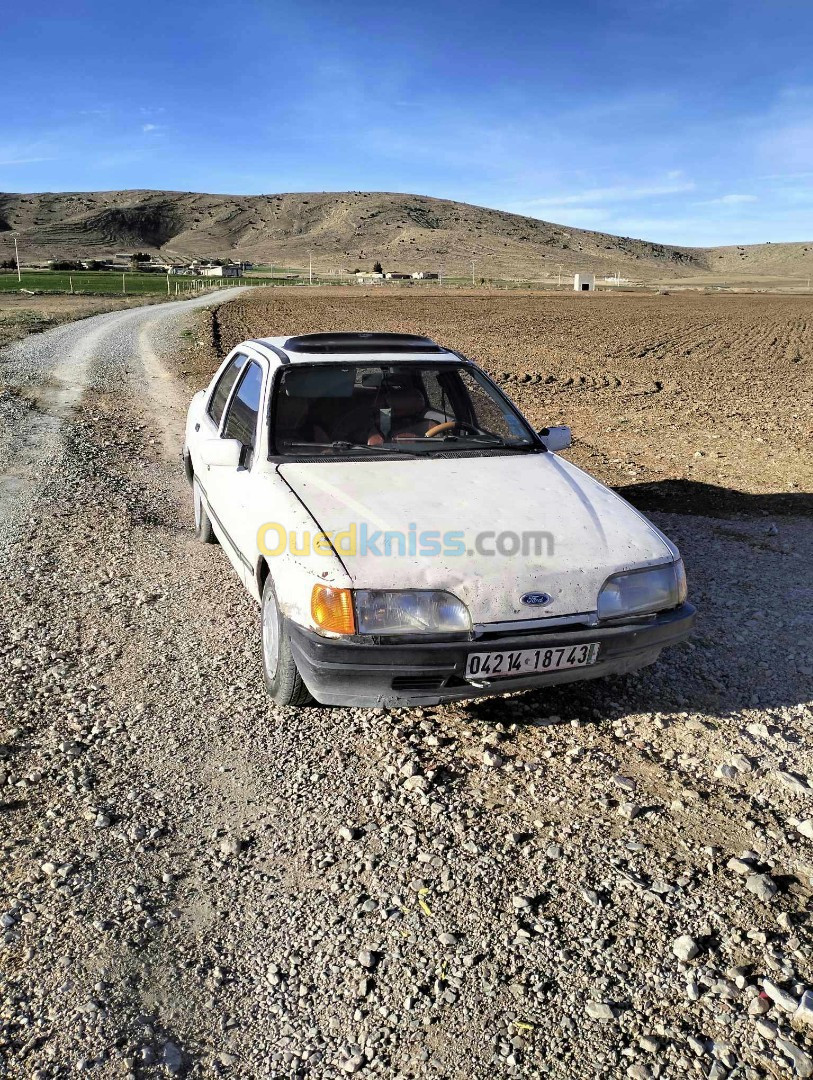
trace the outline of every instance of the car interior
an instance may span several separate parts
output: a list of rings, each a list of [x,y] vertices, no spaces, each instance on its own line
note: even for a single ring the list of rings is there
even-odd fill
[[[474,430],[501,436],[523,434],[522,426],[512,432],[510,421],[494,399],[475,384],[478,409],[457,365],[372,366],[323,364],[293,368],[283,373],[277,401],[273,430],[278,450],[312,444],[353,443],[374,446],[419,440],[437,435]]]

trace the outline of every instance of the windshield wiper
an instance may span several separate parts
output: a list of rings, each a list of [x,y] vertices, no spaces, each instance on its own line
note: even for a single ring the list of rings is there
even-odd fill
[[[463,441],[474,442],[484,446],[496,447],[500,449],[517,450],[524,450],[531,449],[534,444],[528,443],[510,443],[497,436],[487,436],[483,437],[475,436],[463,436]],[[454,436],[446,436],[451,441],[459,441],[460,437]]]
[[[490,447],[513,450],[524,450],[534,448],[532,443],[509,443],[497,436],[482,435],[465,435],[461,436],[449,434],[439,438],[412,437],[398,439],[402,442],[413,442],[424,443],[428,446],[448,443],[463,444],[458,448],[467,449],[466,444],[473,443],[478,444],[470,448]]]
[[[354,450],[358,449],[381,452],[414,456],[412,451],[393,447],[385,444],[379,445],[353,442],[344,440],[338,440],[331,442],[287,442],[286,449],[293,447],[311,449]]]

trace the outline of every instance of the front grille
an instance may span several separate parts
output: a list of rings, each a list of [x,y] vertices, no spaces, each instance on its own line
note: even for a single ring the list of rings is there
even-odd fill
[[[498,631],[485,631],[477,635],[475,642],[478,647],[481,643],[506,639],[537,638],[541,635],[560,635],[582,630],[595,629],[588,621],[554,625],[545,625],[545,620],[540,620],[537,626],[514,630],[509,630],[505,627]]]

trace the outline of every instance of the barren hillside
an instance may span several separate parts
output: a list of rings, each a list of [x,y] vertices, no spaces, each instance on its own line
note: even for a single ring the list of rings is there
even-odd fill
[[[303,265],[312,251],[314,266],[321,271],[369,268],[376,259],[392,270],[443,269],[447,275],[471,275],[473,254],[476,277],[542,277],[582,269],[646,280],[713,275],[807,277],[813,264],[813,244],[770,244],[721,248],[683,248],[577,229],[467,204],[408,194],[365,192],[326,192],[238,196],[162,191],[130,190],[126,191],[25,194],[0,194],[0,247],[5,247],[3,232],[18,231],[25,262],[61,257],[97,256],[135,248],[171,256],[239,257],[266,264]]]

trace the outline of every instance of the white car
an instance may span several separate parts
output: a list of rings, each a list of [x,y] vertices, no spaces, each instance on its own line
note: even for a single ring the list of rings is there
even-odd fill
[[[426,338],[408,334],[326,333],[248,340],[229,353],[206,391],[195,394],[188,413],[183,464],[193,488],[196,531],[201,542],[218,540],[249,591],[261,605],[264,672],[269,693],[279,704],[422,705],[628,672],[654,662],[663,648],[688,637],[694,618],[679,552],[662,533],[626,501],[555,453],[571,445],[568,427],[534,430],[495,384],[476,364]]]

